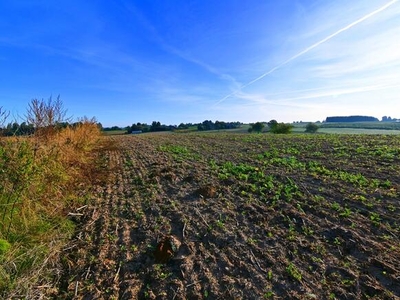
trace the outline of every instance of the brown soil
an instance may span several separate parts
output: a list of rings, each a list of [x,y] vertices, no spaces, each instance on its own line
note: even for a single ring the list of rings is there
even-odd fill
[[[400,155],[400,139],[393,137],[351,137],[334,138],[317,136],[308,138],[259,136],[235,134],[149,134],[145,135],[113,137],[119,146],[106,152],[108,177],[105,183],[97,186],[96,198],[78,222],[77,234],[65,251],[63,262],[65,269],[55,298],[62,299],[295,299],[398,299],[400,295],[400,230],[399,222]],[[228,162],[237,165],[253,166],[249,171],[244,170],[241,175],[229,174],[221,168]],[[275,186],[262,186],[262,182],[252,178],[254,174],[273,177]],[[347,178],[346,174],[362,174],[368,183]],[[311,169],[310,162],[317,163],[326,169]],[[277,183],[281,183],[283,187],[277,197]],[[378,145],[387,151],[379,155]],[[277,150],[272,158],[265,153]]]

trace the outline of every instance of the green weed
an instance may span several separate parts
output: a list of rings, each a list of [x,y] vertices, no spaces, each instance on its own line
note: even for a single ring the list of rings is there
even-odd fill
[[[286,267],[286,271],[290,277],[298,281],[300,281],[302,280],[302,276],[300,272],[297,268],[293,263],[288,263],[290,264]]]

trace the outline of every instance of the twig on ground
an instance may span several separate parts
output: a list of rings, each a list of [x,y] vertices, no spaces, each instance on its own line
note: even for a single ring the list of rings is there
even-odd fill
[[[86,281],[88,277],[91,269],[91,267],[90,265],[87,271],[85,277],[85,279]]]
[[[201,283],[201,281],[196,281],[192,283],[187,285],[186,288],[187,288],[194,285],[198,283]]]
[[[116,274],[114,278],[114,281],[115,283],[118,278],[121,267],[121,263],[120,263]]]
[[[185,221],[182,231],[182,236],[184,240],[185,238],[185,233],[186,225],[187,225]]]
[[[170,288],[174,293],[174,295],[172,299],[173,300],[176,298],[177,294],[177,292],[178,292],[180,288],[178,286],[177,290],[174,290],[171,286]]]
[[[62,251],[67,251],[73,248],[77,247],[77,244],[73,244],[72,246],[62,249]]]
[[[89,205],[85,205],[83,206],[82,206],[76,209],[76,211],[79,211],[87,207]]]
[[[250,248],[250,253],[251,253],[253,258],[255,262],[258,267],[262,272],[267,273],[260,265],[251,249]]]
[[[196,206],[194,209],[199,216],[203,221],[208,228],[210,227],[209,225],[200,212]]]
[[[78,293],[79,281],[76,281],[75,290],[74,296],[77,297]]]
[[[81,213],[74,213],[70,212],[69,211],[68,216],[82,216],[85,214]]]

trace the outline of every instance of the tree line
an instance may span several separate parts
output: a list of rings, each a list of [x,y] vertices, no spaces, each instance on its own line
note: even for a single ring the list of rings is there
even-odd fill
[[[177,126],[175,125],[168,125],[162,124],[158,121],[154,121],[150,124],[144,123],[139,122],[130,126],[122,127],[115,126],[102,128],[104,131],[108,131],[125,130],[129,134],[143,132],[141,133],[152,132],[172,131],[179,130],[187,130],[192,129],[200,131],[219,130],[231,129],[238,128],[244,124],[240,122],[232,122],[216,121],[206,120],[201,123],[181,123]]]
[[[16,122],[11,122],[9,123],[5,126],[0,126],[0,136],[25,136],[32,135],[36,132],[37,128],[34,124],[30,123],[28,123],[24,121],[24,122],[20,123]],[[64,122],[56,123],[52,126],[56,129],[63,129],[68,127],[75,128],[80,125],[84,123],[80,121],[78,122],[74,122],[72,123],[68,122]],[[102,126],[101,123],[97,123],[98,127],[101,129]]]
[[[284,122],[279,123],[279,122],[273,119],[274,120],[271,120],[267,123],[259,122],[253,123],[255,124],[250,124],[250,128],[248,130],[249,133],[261,133],[264,129],[266,124],[268,126],[268,131],[272,133],[279,134],[287,134],[292,132],[293,126],[294,125],[283,123]]]

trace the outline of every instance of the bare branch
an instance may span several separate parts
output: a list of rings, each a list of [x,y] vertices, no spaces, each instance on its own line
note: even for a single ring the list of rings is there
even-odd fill
[[[3,109],[3,107],[0,107],[0,127],[4,127],[3,126],[10,114],[10,112]]]
[[[28,110],[26,115],[26,119],[28,123],[33,125],[35,129],[35,134],[39,136],[45,137],[54,134],[62,123],[69,122],[72,118],[66,117],[67,111],[63,106],[63,105],[59,95],[55,101],[53,101],[51,96],[47,101],[44,100],[32,99],[28,106]]]
[[[0,135],[1,137],[4,133],[4,125],[6,121],[10,114],[10,112],[9,111],[5,111],[2,106],[1,108],[0,106]]]

